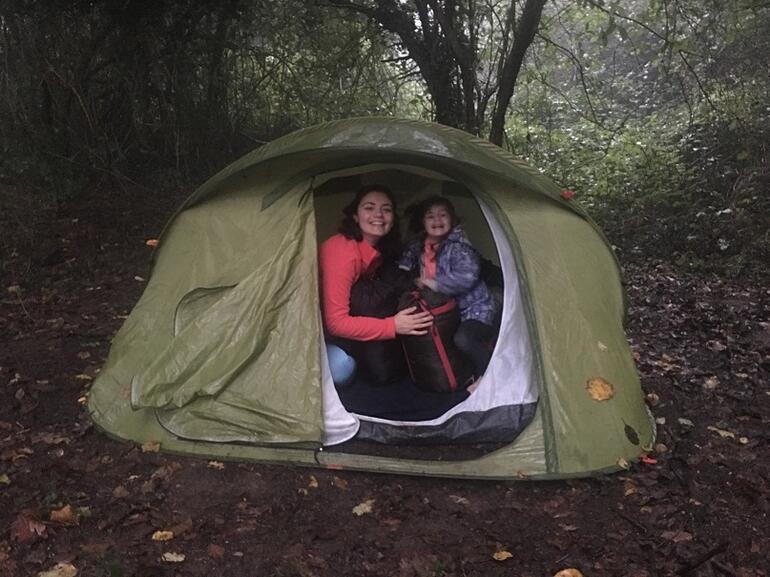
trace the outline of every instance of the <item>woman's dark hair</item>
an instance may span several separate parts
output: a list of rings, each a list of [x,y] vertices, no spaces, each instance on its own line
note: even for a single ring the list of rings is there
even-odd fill
[[[385,194],[393,206],[393,225],[390,231],[382,238],[378,242],[376,247],[385,260],[397,258],[401,250],[401,238],[395,197],[392,192],[387,186],[379,184],[369,184],[359,188],[351,202],[343,208],[344,217],[338,230],[346,238],[361,241],[363,236],[359,225],[354,218],[364,197],[371,192],[379,192]]]
[[[406,215],[409,219],[409,232],[418,237],[424,238],[426,235],[424,224],[424,219],[429,210],[436,206],[440,206],[446,209],[450,216],[452,229],[460,223],[455,208],[451,201],[447,198],[439,195],[433,195],[406,208]]]

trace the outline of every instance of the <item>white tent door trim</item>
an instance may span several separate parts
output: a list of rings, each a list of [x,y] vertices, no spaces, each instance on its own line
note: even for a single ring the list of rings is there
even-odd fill
[[[499,336],[490,363],[475,392],[466,399],[436,419],[416,422],[396,421],[351,413],[345,409],[334,386],[329,368],[324,340],[320,342],[321,351],[324,427],[324,445],[329,446],[342,443],[354,437],[358,431],[361,420],[399,426],[434,426],[442,424],[455,415],[466,412],[483,412],[497,407],[532,403],[538,400],[538,390],[533,374],[534,352],[524,308],[520,281],[510,242],[491,209],[480,200],[476,198],[491,231],[497,249],[504,278],[503,309]]]

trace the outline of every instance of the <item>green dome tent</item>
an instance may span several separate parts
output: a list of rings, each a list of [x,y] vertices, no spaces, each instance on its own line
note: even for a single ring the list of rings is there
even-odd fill
[[[137,442],[159,441],[163,450],[219,458],[426,475],[506,479],[584,476],[618,469],[619,464],[636,459],[653,442],[654,431],[623,330],[625,306],[617,262],[604,236],[578,205],[561,197],[558,186],[499,148],[460,131],[434,124],[385,118],[365,118],[332,122],[291,133],[246,155],[210,179],[185,202],[163,231],[145,292],[115,338],[107,363],[92,386],[88,405],[94,421],[109,434]],[[318,289],[317,244],[335,232],[343,207],[359,184],[371,182],[388,184],[403,203],[437,192],[452,197],[475,246],[503,270],[501,329],[489,367],[475,393],[437,418],[422,422],[391,421],[347,411],[331,382],[324,348]],[[483,456],[453,461],[380,456],[344,449],[351,438],[390,442],[474,442],[507,439]]]

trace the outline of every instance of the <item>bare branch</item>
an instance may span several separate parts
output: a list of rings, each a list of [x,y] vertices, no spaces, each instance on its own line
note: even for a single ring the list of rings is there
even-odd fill
[[[616,12],[605,7],[600,3],[594,0],[586,0],[587,3],[603,12],[607,14],[633,23],[646,30],[658,38],[667,43],[669,42],[669,38],[661,34],[649,26],[635,18]]]
[[[683,51],[679,49],[678,53],[683,62],[694,78],[701,92],[712,109],[712,110],[718,110],[710,98],[698,75],[687,59]]]
[[[537,36],[542,40],[568,55],[570,59],[576,67],[578,72],[582,88],[588,105],[591,112],[592,121],[600,126],[602,124],[598,119],[589,91],[585,75],[585,71],[582,63],[572,50],[564,46],[559,44],[546,36],[538,33]]]

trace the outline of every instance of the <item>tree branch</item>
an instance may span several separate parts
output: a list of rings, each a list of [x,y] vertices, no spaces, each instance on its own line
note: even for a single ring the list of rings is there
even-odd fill
[[[434,46],[436,40],[436,36],[435,23],[431,21],[427,8],[426,0],[415,0],[415,5],[417,9],[423,36],[428,45]]]
[[[690,72],[693,76],[701,92],[710,106],[712,110],[716,111],[718,109],[716,107],[710,98],[698,75],[685,56],[684,52],[679,49],[678,53],[680,57]]]
[[[516,27],[516,32],[513,45],[510,52],[506,57],[492,119],[489,141],[502,146],[505,118],[506,113],[513,94],[516,81],[527,51],[537,32],[543,8],[546,0],[527,0],[520,20]]]
[[[586,0],[587,3],[603,12],[607,14],[633,23],[639,26],[665,42],[668,44],[669,40],[667,36],[662,35],[652,28],[644,23],[630,16],[628,16],[606,8],[600,3],[594,0]]]
[[[466,120],[466,129],[476,134],[479,127],[479,119],[476,118],[475,99],[479,91],[475,69],[475,46],[470,45],[464,34],[459,35],[452,19],[447,13],[440,2],[436,0],[427,0],[431,7],[445,35],[459,68],[463,88]],[[447,4],[451,7],[451,1]]]
[[[572,50],[557,43],[544,35],[538,33],[537,36],[548,44],[567,54],[577,68],[584,94],[590,110],[593,122],[601,126],[602,125],[597,116],[596,111],[592,102],[588,88],[582,63]]]

